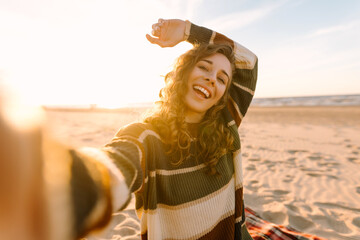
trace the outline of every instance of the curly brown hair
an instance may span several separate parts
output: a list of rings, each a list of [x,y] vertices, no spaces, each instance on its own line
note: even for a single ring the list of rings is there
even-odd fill
[[[191,72],[195,66],[200,60],[218,53],[223,54],[230,61],[233,72],[235,68],[235,62],[233,50],[229,45],[202,44],[196,46],[179,57],[176,62],[172,71],[165,75],[165,87],[161,89],[159,95],[160,99],[153,110],[144,120],[144,122],[151,123],[159,134],[168,147],[167,152],[172,158],[172,164],[179,165],[190,156],[190,148],[192,140],[188,125],[185,121],[185,115],[186,107],[184,100],[187,90],[187,80]],[[232,81],[228,81],[226,90],[222,98],[213,106],[207,111],[199,126],[199,133],[196,145],[197,150],[195,154],[195,159],[202,159],[207,166],[210,174],[217,174],[216,165],[220,157],[232,149],[234,139],[230,131],[225,124],[220,112],[226,105],[228,98],[229,87]]]

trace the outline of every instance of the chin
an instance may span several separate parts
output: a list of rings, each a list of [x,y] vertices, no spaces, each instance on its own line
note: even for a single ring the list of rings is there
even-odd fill
[[[200,104],[187,104],[187,109],[190,113],[191,112],[199,114],[205,114],[206,112],[209,108],[204,108],[204,106]]]

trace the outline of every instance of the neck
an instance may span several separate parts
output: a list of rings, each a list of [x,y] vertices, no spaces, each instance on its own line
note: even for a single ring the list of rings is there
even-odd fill
[[[204,116],[204,113],[188,112],[187,112],[185,116],[185,122],[190,123],[200,123]]]

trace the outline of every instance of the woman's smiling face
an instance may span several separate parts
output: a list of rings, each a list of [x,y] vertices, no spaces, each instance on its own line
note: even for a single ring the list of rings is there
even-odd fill
[[[188,81],[188,88],[185,96],[186,114],[186,122],[200,122],[207,110],[216,104],[223,96],[232,77],[232,70],[230,62],[225,55],[216,52],[215,54],[204,58],[197,62],[193,69],[190,73]]]

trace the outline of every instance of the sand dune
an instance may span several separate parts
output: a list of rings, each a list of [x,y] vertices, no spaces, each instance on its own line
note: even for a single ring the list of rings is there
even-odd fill
[[[360,239],[360,107],[287,107],[269,108],[251,107],[241,126],[240,133],[242,141],[242,151],[244,164],[245,188],[244,192],[246,205],[258,212],[260,216],[266,220],[274,223],[292,227],[298,230],[330,239]],[[118,128],[139,118],[144,109],[108,112],[85,111],[81,112],[71,111],[46,111],[55,134],[60,139],[76,146],[90,146],[99,147],[109,141]],[[131,209],[134,206],[132,202],[126,211],[115,215],[113,220],[107,229],[101,234],[87,239],[137,239],[139,231],[134,213]]]

